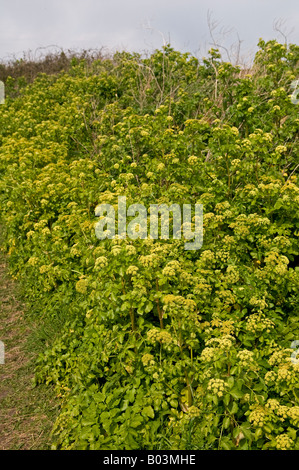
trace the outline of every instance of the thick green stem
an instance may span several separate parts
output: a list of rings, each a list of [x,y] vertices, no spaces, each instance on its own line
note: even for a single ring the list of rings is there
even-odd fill
[[[187,385],[188,395],[188,405],[189,407],[192,406],[193,401],[192,390],[189,380],[188,375],[186,370],[185,372],[185,376]]]

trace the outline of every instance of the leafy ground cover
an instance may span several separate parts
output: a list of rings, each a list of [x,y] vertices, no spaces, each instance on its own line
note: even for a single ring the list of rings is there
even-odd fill
[[[167,46],[144,59],[137,54],[117,53],[111,58],[91,62],[73,59],[70,69],[57,75],[39,74],[31,85],[10,78],[6,79],[7,101],[0,109],[0,193],[2,222],[5,227],[4,247],[9,255],[10,271],[26,291],[27,302],[34,302],[34,315],[48,324],[58,325],[36,361],[35,384],[53,386],[61,400],[61,410],[53,429],[55,449],[299,449],[299,367],[293,345],[299,338],[298,298],[299,275],[298,266],[299,205],[298,170],[298,107],[291,98],[293,82],[298,78],[299,46],[260,40],[253,66],[248,71],[224,61],[214,48],[203,61]],[[104,202],[117,206],[118,196],[126,196],[128,204],[203,204],[204,216],[203,246],[200,250],[186,251],[183,239],[97,239],[95,232],[95,208]]]

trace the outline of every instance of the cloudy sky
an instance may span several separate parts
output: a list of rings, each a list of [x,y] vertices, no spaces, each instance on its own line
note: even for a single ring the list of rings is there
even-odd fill
[[[283,35],[273,29],[274,22],[279,22],[282,33],[286,35],[289,42],[299,44],[299,0],[294,0],[0,0],[0,59],[4,60],[14,57],[20,58],[25,50],[37,55],[46,50],[56,50],[54,46],[66,49],[91,49],[103,48],[110,51],[121,50],[144,52],[159,48],[169,41],[175,49],[190,52],[198,56],[204,55],[213,40],[227,47],[231,55],[240,39],[241,43],[241,53],[245,55],[252,54],[260,37],[266,40],[276,38],[284,42]]]

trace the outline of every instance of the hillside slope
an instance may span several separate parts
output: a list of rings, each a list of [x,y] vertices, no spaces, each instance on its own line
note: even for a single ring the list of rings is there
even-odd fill
[[[11,94],[0,108],[0,194],[2,221],[6,229],[4,245],[9,255],[11,275],[17,277],[46,322],[63,323],[36,363],[36,383],[54,384],[63,406],[54,427],[56,449],[299,449],[299,378],[294,341],[299,340],[298,298],[299,268],[298,107],[291,98],[293,81],[298,77],[299,46],[261,41],[250,74],[224,61],[216,49],[202,62],[188,54],[181,54],[168,46],[145,59],[136,54],[117,53],[111,59],[74,62],[67,72],[56,75],[39,75],[31,85],[20,87],[10,79]],[[97,239],[95,209],[100,204],[111,204],[116,210],[119,196],[126,197],[127,205],[141,204],[146,208],[153,204],[203,205],[203,246],[196,250],[185,250],[185,239]]]

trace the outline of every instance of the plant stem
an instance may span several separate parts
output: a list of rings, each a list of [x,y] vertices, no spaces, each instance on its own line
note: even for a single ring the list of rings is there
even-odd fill
[[[163,318],[163,313],[164,313],[160,306],[159,298],[156,298],[156,301],[158,313],[160,324],[160,328],[163,329],[164,329]],[[159,291],[158,280],[156,278],[156,289],[158,293]]]
[[[135,331],[135,321],[134,312],[132,308],[133,307],[130,307],[129,312],[131,323],[132,331]],[[122,279],[122,290],[124,295],[126,295],[125,284],[123,277]]]

